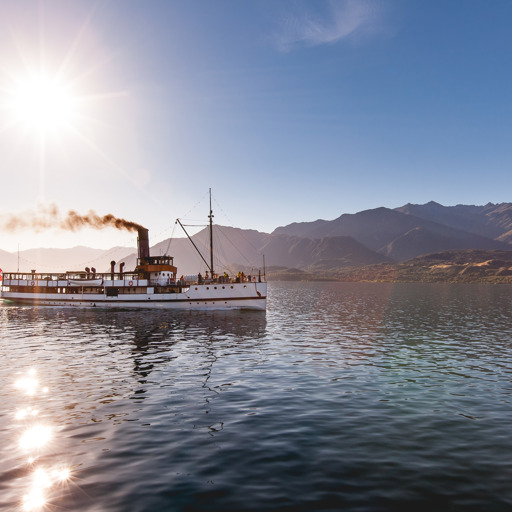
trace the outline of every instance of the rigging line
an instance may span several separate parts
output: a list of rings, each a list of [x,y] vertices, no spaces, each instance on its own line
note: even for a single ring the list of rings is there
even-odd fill
[[[236,229],[240,229],[240,234],[249,245],[260,255],[262,255],[262,254],[256,246],[244,235],[243,230],[244,229],[234,227],[234,223],[232,220],[226,213],[218,202],[213,195],[212,197],[215,203],[219,208],[228,220],[233,228]]]
[[[209,250],[209,241],[199,238],[194,241],[197,247],[196,249],[201,257],[205,262],[205,254],[208,254]],[[225,260],[219,257],[218,251],[220,250],[217,246],[217,249],[214,253],[214,260],[218,267],[224,268],[228,266]],[[218,232],[218,226],[214,224],[214,229]],[[206,266],[209,267],[209,265]]]
[[[185,217],[179,217],[184,220],[184,221],[197,223],[201,224],[205,224],[206,225],[204,218],[199,219],[195,218]]]
[[[215,198],[216,197],[212,196],[213,200],[218,207],[226,218],[231,224],[234,224],[232,220],[226,213],[218,202]]]
[[[207,240],[204,241],[200,239],[197,240],[197,245],[200,246],[201,250],[201,254],[208,254],[209,250],[209,241]],[[224,266],[224,262],[220,261],[218,257],[217,253],[214,253],[215,263],[219,263],[220,266]]]
[[[244,230],[239,228],[237,229],[240,229],[240,234],[243,239],[260,255],[262,255],[261,251],[244,235]]]
[[[198,206],[204,199],[207,195],[206,193],[200,200],[196,202],[196,204],[181,218],[183,218],[190,214],[194,209],[198,207]]]
[[[225,269],[228,265],[227,261],[227,257],[223,248],[222,244],[215,243],[216,249],[214,253],[214,257],[217,268],[223,268]],[[220,231],[219,226],[214,224],[213,227],[215,231],[215,236],[217,236],[217,233]]]
[[[179,223],[183,230],[194,247],[198,253],[201,258],[207,266],[208,268],[209,266],[202,254],[199,250],[194,242],[185,229],[181,223],[182,222],[178,219],[176,219],[176,222]]]
[[[153,236],[151,237],[158,240],[161,236],[163,238],[162,243],[165,239],[165,233],[168,233],[169,227],[166,227],[164,228]]]
[[[257,253],[261,255],[262,254],[256,246],[243,234],[244,229],[235,227],[233,222],[229,217],[222,209],[219,204],[219,207],[223,212],[226,217],[232,225],[226,227],[231,227],[234,229],[239,229],[240,231],[240,235]],[[215,202],[218,204],[216,200]]]
[[[218,231],[222,234],[227,241],[231,244],[240,255],[248,264],[253,265],[253,261],[252,263],[240,250],[230,239],[228,236],[219,229]]]
[[[169,254],[171,243],[174,237],[174,233],[176,228],[176,222],[173,227],[166,251],[165,252],[166,255],[170,255]]]

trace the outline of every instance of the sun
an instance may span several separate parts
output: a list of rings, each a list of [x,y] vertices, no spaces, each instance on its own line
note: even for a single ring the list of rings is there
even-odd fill
[[[54,132],[70,126],[76,114],[77,101],[72,92],[70,87],[56,78],[42,75],[33,75],[19,82],[11,94],[11,106],[15,120],[24,128],[34,130],[40,133]]]

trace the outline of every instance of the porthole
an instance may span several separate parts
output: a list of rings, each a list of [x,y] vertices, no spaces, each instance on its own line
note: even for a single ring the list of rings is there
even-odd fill
[[[209,287],[206,287],[207,290],[209,290]]]
[[[233,289],[233,286],[231,284],[231,289]]]
[[[222,289],[225,289],[225,286],[222,286]]]
[[[244,288],[247,288],[246,284],[245,286],[244,284]]]

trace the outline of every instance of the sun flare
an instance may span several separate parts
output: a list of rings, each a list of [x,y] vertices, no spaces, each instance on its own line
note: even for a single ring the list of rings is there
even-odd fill
[[[40,75],[34,75],[19,83],[11,96],[11,105],[16,121],[24,127],[43,133],[55,131],[70,125],[74,117],[77,102],[69,86],[56,78]]]

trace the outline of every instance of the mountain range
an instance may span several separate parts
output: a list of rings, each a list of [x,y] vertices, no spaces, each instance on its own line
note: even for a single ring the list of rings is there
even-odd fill
[[[512,249],[508,242],[512,240],[512,204],[508,203],[482,206],[467,206],[461,205],[446,207],[434,202],[423,205],[408,204],[398,209],[380,208],[367,210],[354,214],[345,214],[331,221],[318,220],[313,222],[296,223],[277,228],[272,234],[285,234],[310,238],[317,238],[335,236],[350,236],[369,248],[396,261],[403,261],[423,254],[458,249]]]
[[[488,204],[484,206],[459,205],[446,207],[433,201],[422,205],[409,204],[393,209],[382,207],[351,214],[344,214],[333,220],[319,220],[291,224],[279,227],[270,234],[230,227],[214,226],[214,248],[217,270],[231,273],[240,270],[248,272],[263,265],[264,254],[266,267],[291,268],[310,273],[327,276],[341,268],[350,268],[379,264],[403,262],[426,254],[468,249],[512,251],[512,203]],[[135,268],[136,248],[114,248],[104,251],[82,247],[70,249],[35,249],[20,252],[20,271],[35,268],[41,271],[51,263],[53,268],[49,271],[75,270],[87,265],[104,271],[108,270],[110,260],[124,261],[127,269]],[[174,256],[180,274],[193,274],[206,267],[188,239],[178,238],[165,240],[151,247],[151,255],[169,254]],[[0,266],[5,270],[16,270],[17,254],[0,251]],[[204,229],[192,237],[196,246],[206,254],[209,246],[208,230]]]

